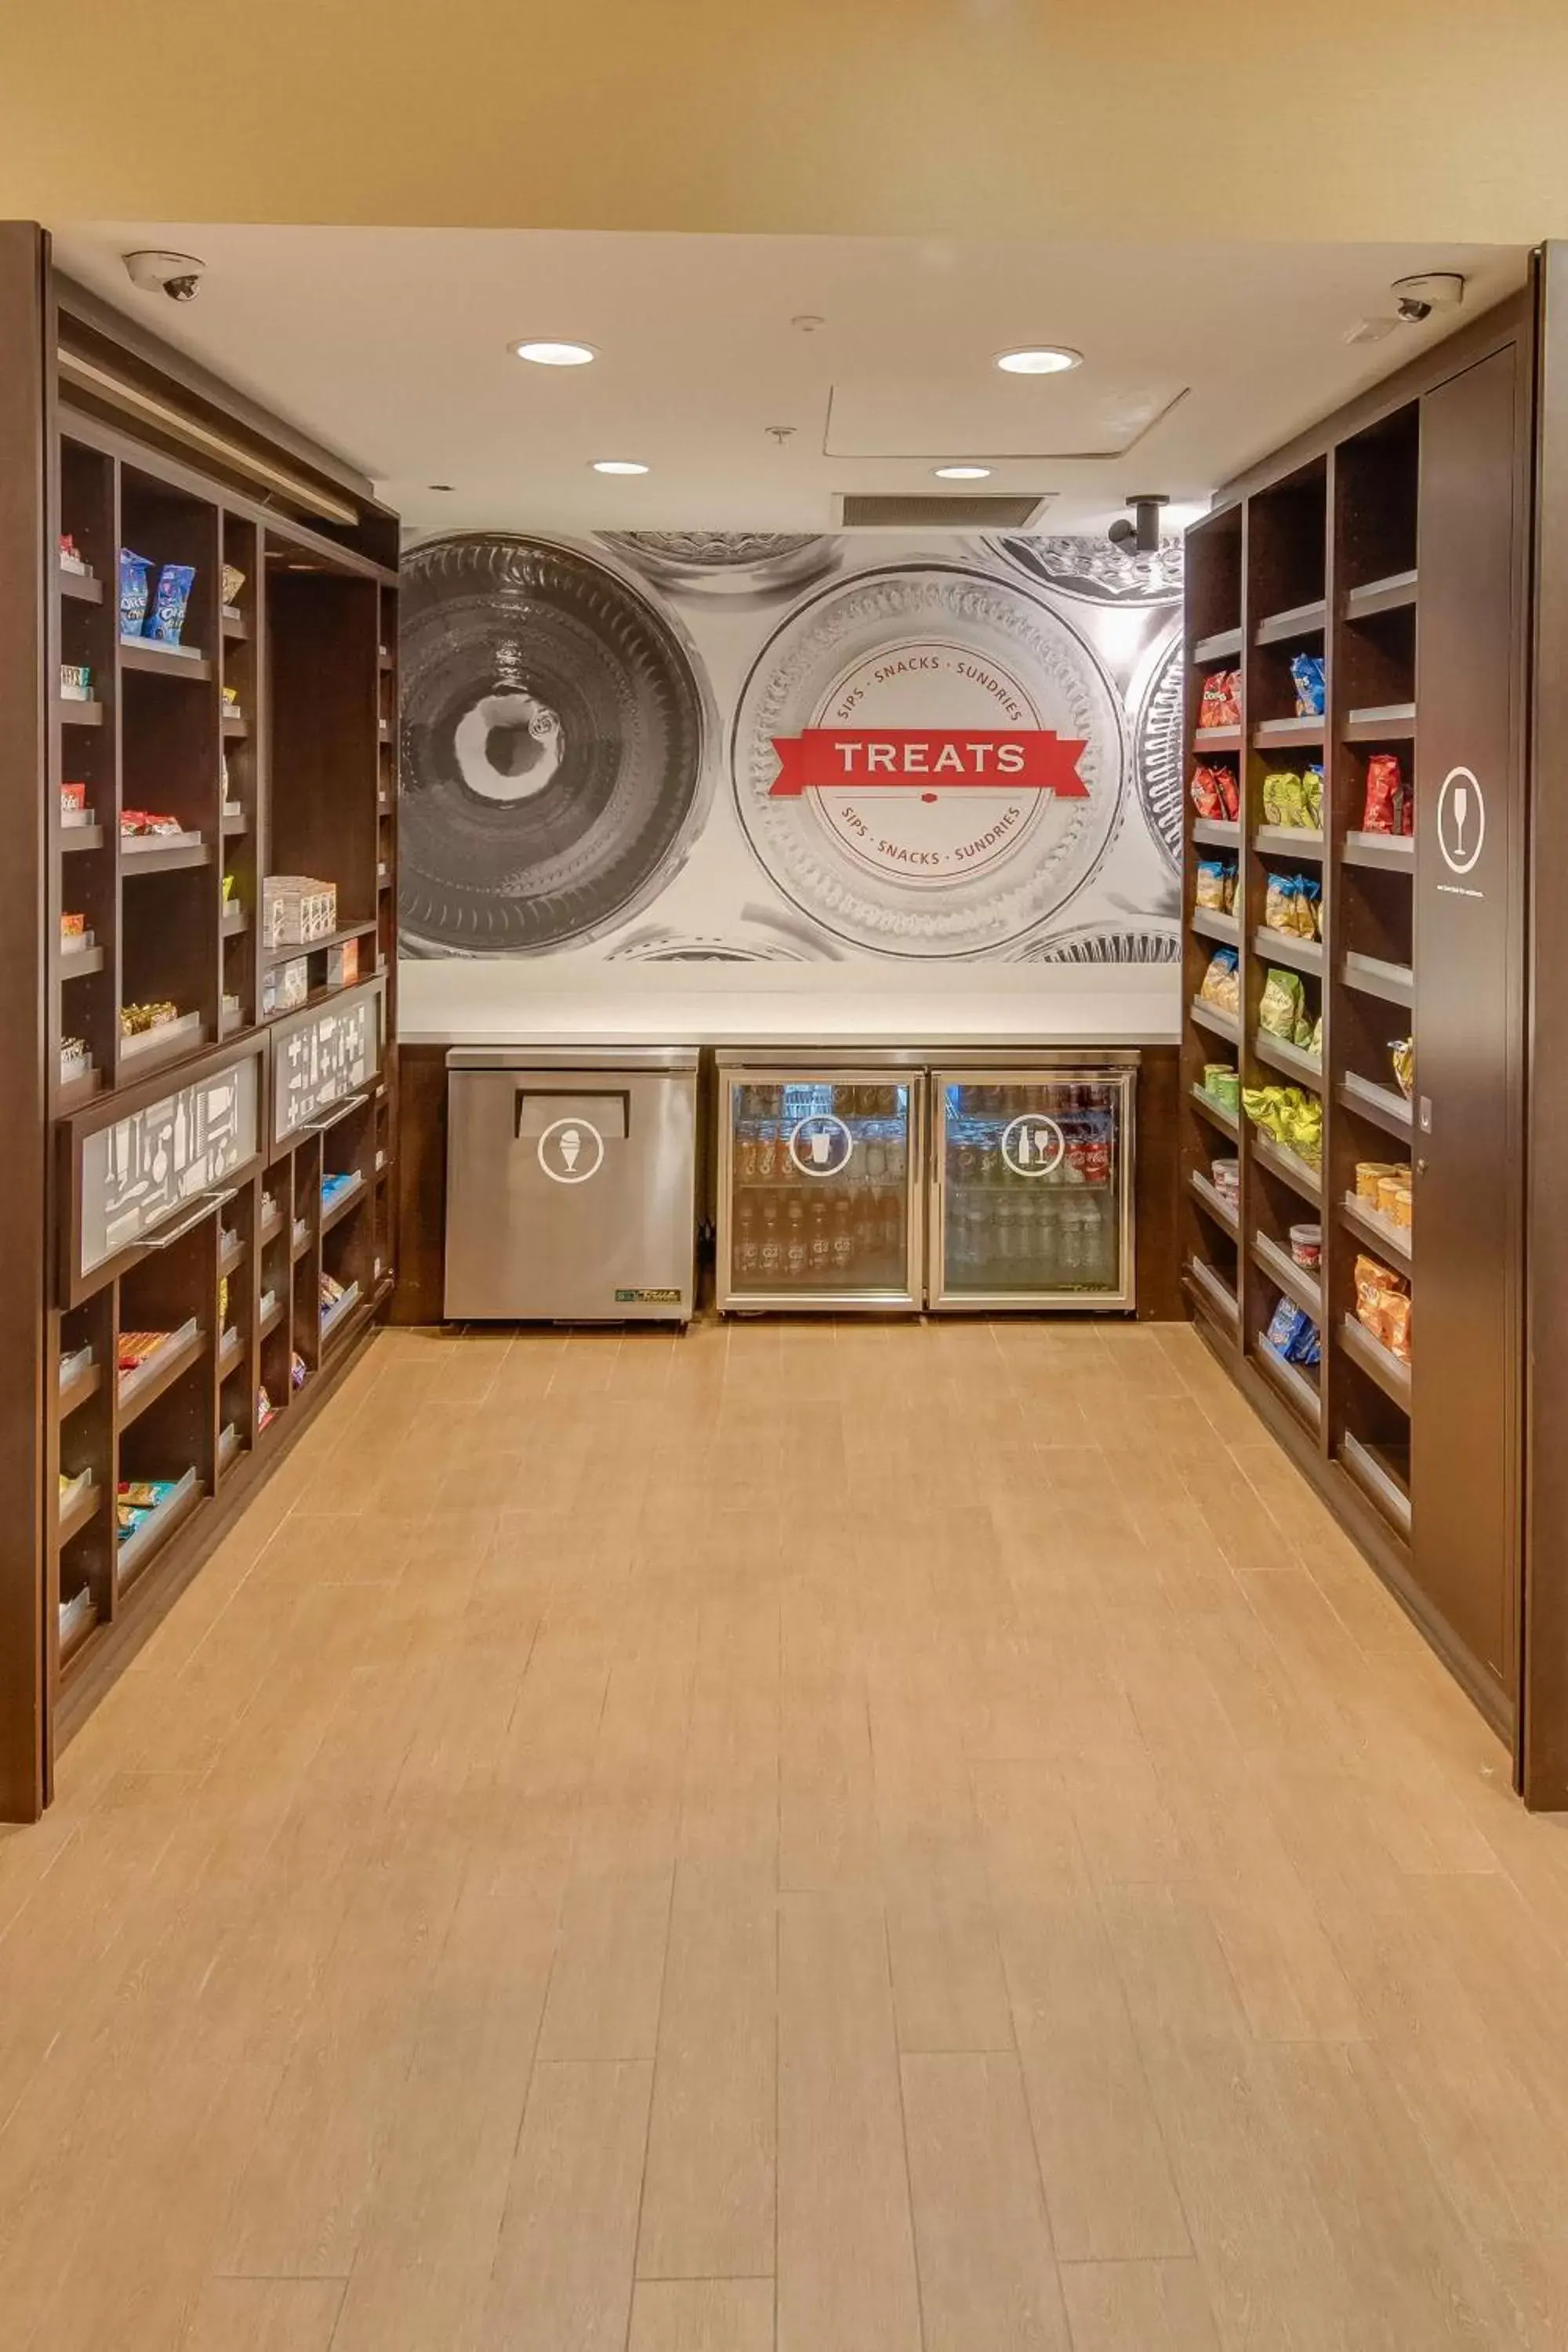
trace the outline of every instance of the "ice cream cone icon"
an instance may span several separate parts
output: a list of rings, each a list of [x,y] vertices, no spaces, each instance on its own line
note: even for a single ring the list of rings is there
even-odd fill
[[[563,1130],[561,1139],[562,1157],[568,1173],[574,1171],[581,1149],[581,1136],[575,1127],[568,1127]]]

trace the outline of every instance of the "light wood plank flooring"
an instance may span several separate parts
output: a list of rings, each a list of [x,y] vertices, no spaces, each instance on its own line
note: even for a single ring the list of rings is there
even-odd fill
[[[1415,2352],[1568,2344],[1568,1824],[1522,1814],[1499,1748],[1186,1329],[796,1322],[621,1335],[385,1335],[66,1755],[58,1807],[37,1830],[0,1833],[0,2342],[11,2352]]]

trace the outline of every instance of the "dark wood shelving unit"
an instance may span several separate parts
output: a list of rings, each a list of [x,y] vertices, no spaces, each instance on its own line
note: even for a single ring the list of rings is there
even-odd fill
[[[1210,1345],[1505,1738],[1520,1734],[1519,1217],[1500,1202],[1498,1170],[1521,1165],[1521,997],[1507,960],[1522,916],[1523,761],[1532,323],[1518,301],[1482,320],[1231,487],[1186,538],[1188,761],[1213,764],[1209,738],[1194,725],[1209,673],[1239,670],[1239,866],[1235,938],[1241,1018],[1227,1024],[1198,995],[1218,934],[1195,906],[1195,866],[1215,852],[1213,823],[1186,811],[1183,1255],[1186,1304]],[[1237,1131],[1241,1192],[1237,1226],[1220,1213],[1207,1173],[1220,1124],[1202,1087],[1204,1067],[1228,1059],[1244,1090],[1292,1087],[1321,1107],[1321,1154],[1312,1165],[1244,1117]],[[1486,881],[1458,889],[1438,842],[1440,794],[1457,768],[1485,795]],[[1357,1261],[1365,1257],[1407,1287],[1413,1299],[1409,1364],[1358,1318]],[[1308,1019],[1321,1020],[1321,1062],[1260,1028],[1258,1010],[1270,966],[1299,974]],[[1321,765],[1323,826],[1318,834],[1263,822],[1266,776]],[[1282,870],[1319,883],[1319,940],[1303,941],[1265,925],[1268,874]],[[1366,829],[1368,760],[1393,755],[1415,809],[1413,835]],[[1414,1221],[1402,1227],[1355,1195],[1358,1165],[1412,1170]],[[1317,1327],[1317,1371],[1285,1363],[1264,1338],[1282,1300]],[[1322,660],[1322,715],[1299,713],[1291,657]],[[1391,1045],[1415,1039],[1414,1100],[1395,1082]],[[1321,1228],[1317,1269],[1294,1263],[1291,1227]]]
[[[395,1063],[398,526],[360,476],[52,271],[41,232],[0,226],[3,460],[28,496],[0,501],[0,607],[23,622],[0,660],[8,725],[0,776],[22,898],[37,879],[33,1018],[53,1082],[32,1102],[22,1074],[5,1074],[11,1129],[36,1136],[42,1166],[16,1196],[37,1275],[27,1318],[0,1307],[0,1460],[42,1459],[7,1495],[38,1528],[27,1576],[0,1570],[0,1818],[28,1820],[49,1799],[56,1753],[333,1387],[385,1300],[391,1273]],[[269,873],[308,874],[337,886],[341,939],[359,940],[359,976],[314,1010],[261,1018],[260,885]],[[120,634],[119,549],[195,570],[180,646]],[[300,1019],[332,1021],[313,1120],[280,1125],[287,1078],[275,1038]],[[169,1499],[121,1541],[113,1506],[121,1481],[167,1484]],[[157,1137],[218,1171],[209,1184],[154,1172]],[[310,1234],[298,1265],[261,1215],[263,1190]],[[175,1334],[135,1375],[116,1376],[122,1334]],[[122,1008],[166,1003],[189,1027],[122,1034]],[[137,1154],[143,1205],[115,1209],[114,1248],[94,1242]],[[359,1291],[321,1344],[322,1275]],[[326,1147],[331,1174],[358,1173],[353,1196],[323,1219],[320,1199]],[[121,813],[168,816],[185,838],[121,833]],[[373,1081],[333,1076],[332,1054],[352,1033]],[[88,668],[91,700],[59,695],[62,666]],[[91,824],[63,822],[61,786],[78,786]],[[63,914],[79,917],[92,947],[62,952]],[[83,576],[51,561],[63,531],[90,568]],[[149,393],[170,420],[152,441],[141,424]],[[334,1089],[362,1107],[329,1126]],[[88,1066],[61,1080],[63,1041]],[[89,1474],[62,1509],[59,1483]],[[59,1364],[81,1357],[86,1368],[62,1384]],[[258,1311],[266,1289],[279,1293],[273,1322]]]

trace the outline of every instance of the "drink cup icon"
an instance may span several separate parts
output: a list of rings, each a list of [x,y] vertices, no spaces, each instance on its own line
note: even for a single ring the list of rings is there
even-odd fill
[[[817,1129],[808,1139],[810,1153],[814,1164],[819,1168],[826,1167],[828,1161],[831,1147],[831,1133],[826,1129]]]
[[[579,1131],[574,1127],[568,1127],[563,1130],[561,1139],[561,1154],[568,1173],[574,1172],[580,1154],[582,1139]]]

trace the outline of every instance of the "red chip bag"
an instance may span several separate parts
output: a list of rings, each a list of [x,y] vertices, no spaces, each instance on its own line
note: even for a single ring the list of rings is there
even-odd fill
[[[1367,760],[1363,831],[1395,835],[1403,831],[1403,805],[1405,797],[1399,761],[1395,754],[1373,753]]]
[[[1204,681],[1198,725],[1205,730],[1232,727],[1239,725],[1239,671],[1231,670],[1212,673]]]
[[[1401,810],[1401,834],[1405,836],[1413,836],[1415,832],[1415,793],[1413,784],[1404,791]]]
[[[1239,814],[1239,793],[1237,776],[1233,769],[1222,766],[1215,771],[1226,818],[1230,821],[1237,821]]]
[[[1194,768],[1191,781],[1190,791],[1193,804],[1199,817],[1211,820],[1221,820],[1226,814],[1219,786],[1217,771],[1200,765]]]

